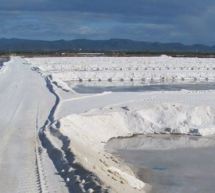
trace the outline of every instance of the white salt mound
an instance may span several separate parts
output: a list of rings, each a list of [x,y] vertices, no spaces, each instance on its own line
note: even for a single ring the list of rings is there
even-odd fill
[[[104,147],[105,142],[114,137],[125,136],[129,136],[135,134],[169,133],[174,134],[179,134],[202,135],[202,136],[211,135],[215,134],[215,112],[213,108],[208,106],[198,106],[192,107],[187,105],[179,104],[159,104],[151,107],[135,110],[130,111],[119,109],[114,109],[113,111],[107,110],[99,110],[82,114],[76,114],[66,117],[61,120],[61,130],[66,134],[77,138],[81,138],[80,142],[89,144],[93,147],[99,149]]]

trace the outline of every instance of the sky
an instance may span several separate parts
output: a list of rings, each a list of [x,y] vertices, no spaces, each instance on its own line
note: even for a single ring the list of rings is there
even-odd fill
[[[114,38],[129,39],[141,41],[160,42],[178,42],[186,44],[200,44],[215,45],[215,0],[0,0],[0,38],[17,38],[32,39],[53,40],[66,39],[64,40],[81,39],[109,39]]]

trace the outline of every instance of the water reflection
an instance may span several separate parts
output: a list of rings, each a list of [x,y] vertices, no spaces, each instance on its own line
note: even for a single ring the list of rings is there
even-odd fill
[[[196,136],[182,135],[178,135],[162,134],[164,135],[158,134],[153,134],[151,135],[137,135],[133,137],[123,138],[115,138],[109,141],[106,147],[108,151],[112,151],[112,152],[120,150],[167,150],[171,149],[188,148],[188,147],[193,148],[200,148],[204,147],[215,146],[215,137],[204,137]]]
[[[111,140],[106,147],[106,149],[122,159],[132,167],[140,179],[148,183],[152,184],[152,193],[201,193],[205,192],[210,193],[214,193],[215,185],[215,143],[214,137],[206,138],[202,137],[176,136],[169,136],[161,135],[155,136],[137,136],[133,138]]]

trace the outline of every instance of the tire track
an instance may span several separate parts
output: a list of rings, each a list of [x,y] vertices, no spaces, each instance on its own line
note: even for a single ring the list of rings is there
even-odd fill
[[[41,149],[38,143],[38,134],[37,136],[39,125],[38,127],[39,113],[39,105],[38,103],[37,110],[36,120],[35,133],[35,150],[36,158],[35,163],[36,161],[35,165],[36,163],[36,172],[37,176],[38,184],[39,193],[41,193],[45,192],[43,187],[42,184],[42,173],[41,175],[42,169],[41,161],[40,157]]]

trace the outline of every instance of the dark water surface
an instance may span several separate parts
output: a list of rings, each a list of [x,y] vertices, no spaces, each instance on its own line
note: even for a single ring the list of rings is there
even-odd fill
[[[194,84],[168,84],[170,85],[164,84],[145,85],[141,86],[103,86],[105,87],[99,86],[90,86],[78,85],[72,88],[76,91],[76,92],[84,94],[89,93],[101,93],[106,91],[119,92],[135,92],[154,91],[179,91],[184,89],[187,90],[215,90],[215,83],[198,83]]]

